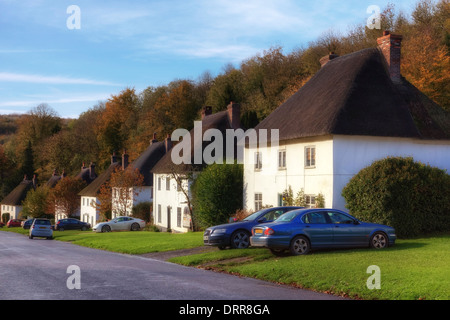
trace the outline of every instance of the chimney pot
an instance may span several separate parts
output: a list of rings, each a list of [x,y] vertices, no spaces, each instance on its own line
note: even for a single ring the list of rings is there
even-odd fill
[[[340,56],[334,53],[335,52],[330,52],[329,54],[321,58],[319,61],[321,65],[321,67],[322,67],[330,61]]]
[[[117,159],[116,152],[114,151],[111,157],[111,164],[113,164],[117,162]]]
[[[96,178],[95,165],[93,162],[91,162],[89,168],[89,176],[91,180],[94,180]]]

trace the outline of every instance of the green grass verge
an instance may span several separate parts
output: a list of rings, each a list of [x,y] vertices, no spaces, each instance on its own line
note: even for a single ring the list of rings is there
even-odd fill
[[[69,231],[54,231],[54,240],[65,241],[82,246],[116,252],[130,254],[139,254],[168,251],[198,247],[203,245],[202,233],[198,232],[179,234],[175,234],[159,232],[140,231],[138,232],[126,232],[96,233],[89,231],[67,230]],[[28,234],[29,231],[21,228],[2,228],[0,230],[14,232],[24,234]]]
[[[172,262],[190,266],[202,266],[227,272],[265,280],[277,283],[287,284],[322,292],[348,296],[352,298],[390,300],[409,300],[422,299],[437,300],[441,299],[446,300],[450,299],[450,235],[408,240],[398,240],[395,246],[384,250],[362,249],[317,251],[305,256],[296,256],[276,257],[270,254],[268,250],[261,249],[233,250],[220,251],[193,256],[172,258]],[[380,279],[381,289],[368,289],[367,282],[372,273],[367,273],[367,268],[372,265],[380,267]]]

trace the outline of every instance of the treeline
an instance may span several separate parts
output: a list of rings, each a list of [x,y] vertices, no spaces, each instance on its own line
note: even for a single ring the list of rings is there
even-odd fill
[[[7,118],[0,118],[0,134],[2,138],[0,145],[0,199],[9,193],[26,174],[30,176],[36,174],[41,184],[48,180],[55,169],[60,173],[63,169],[69,176],[78,173],[82,163],[96,162],[99,173],[109,165],[112,152],[120,153],[126,148],[132,161],[147,147],[155,131],[160,141],[177,128],[192,129],[194,120],[200,119],[200,109],[206,105],[212,106],[214,112],[224,110],[231,101],[240,102],[242,110],[242,121],[248,129],[263,119],[308,81],[320,68],[319,59],[331,52],[341,55],[376,46],[376,39],[386,30],[403,35],[402,52],[402,75],[445,109],[450,112],[449,85],[450,71],[450,0],[420,0],[411,14],[399,13],[392,4],[383,9],[381,17],[381,29],[367,29],[365,20],[358,26],[353,27],[345,34],[329,31],[304,47],[285,53],[281,47],[273,47],[242,62],[238,66],[226,65],[216,77],[205,71],[198,79],[177,79],[166,85],[146,88],[141,93],[132,88],[126,88],[106,101],[91,107],[77,119],[62,120],[51,107],[44,104],[33,109],[27,114],[14,119],[13,123]]]

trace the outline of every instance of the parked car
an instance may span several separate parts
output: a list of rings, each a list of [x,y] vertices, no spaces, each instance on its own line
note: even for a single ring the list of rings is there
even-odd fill
[[[92,229],[95,232],[102,232],[121,231],[125,230],[134,231],[138,231],[145,227],[145,221],[141,219],[125,216],[121,216],[113,219],[107,222],[102,222],[95,225]]]
[[[300,255],[309,253],[311,249],[321,248],[342,247],[370,247],[378,249],[385,248],[395,243],[396,237],[394,228],[385,225],[363,222],[344,212],[333,209],[303,209],[289,212],[279,218],[272,223],[264,224],[257,226],[252,229],[252,235],[250,239],[251,246],[258,247],[267,247],[275,254],[281,254],[287,250],[293,255]]]
[[[275,207],[263,209],[252,214],[240,221],[231,223],[214,226],[206,229],[203,236],[204,245],[209,246],[216,246],[222,250],[229,246],[232,248],[247,248],[250,244],[251,231],[254,226],[262,223],[269,222],[274,220],[288,211],[301,208],[302,207],[285,206],[283,207]]]
[[[0,227],[1,229],[4,225],[5,227],[5,223],[1,221],[0,222]]]
[[[89,223],[81,221],[77,219],[71,218],[65,218],[67,219],[62,219],[58,220],[55,226],[55,230],[59,231],[70,230],[78,230],[85,231],[91,228],[91,226]]]
[[[23,229],[30,229],[31,226],[34,220],[34,218],[30,219],[29,219],[25,221],[22,221],[21,225]]]
[[[18,219],[12,219],[7,222],[7,226],[8,228],[13,227],[21,227],[21,224],[22,220]]]
[[[49,219],[39,218],[35,218],[30,228],[29,234],[29,238],[32,239],[35,237],[44,237],[48,239],[53,239],[53,232],[51,222]]]

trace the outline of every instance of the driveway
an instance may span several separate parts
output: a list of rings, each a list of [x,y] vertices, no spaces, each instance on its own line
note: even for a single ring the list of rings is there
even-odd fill
[[[278,285],[254,279],[240,277],[182,266],[148,257],[121,254],[88,248],[54,240],[36,239],[31,240],[23,235],[0,231],[0,300],[112,300],[231,300],[236,301],[251,300],[333,300],[341,298],[330,295]],[[79,289],[75,286],[79,283]]]

